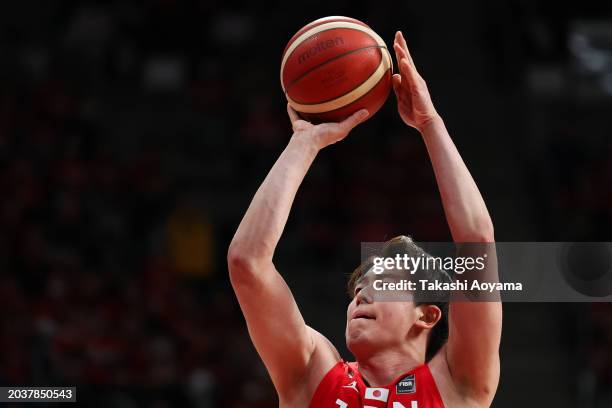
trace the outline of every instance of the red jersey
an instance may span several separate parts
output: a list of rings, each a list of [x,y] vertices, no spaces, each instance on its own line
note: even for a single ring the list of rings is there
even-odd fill
[[[357,363],[348,363],[341,360],[327,373],[315,391],[309,407],[314,408],[444,408],[443,402],[432,375],[426,364],[421,365],[400,376],[389,385],[378,387],[368,387],[359,373]]]

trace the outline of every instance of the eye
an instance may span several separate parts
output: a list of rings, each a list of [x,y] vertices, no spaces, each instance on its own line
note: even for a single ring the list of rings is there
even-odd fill
[[[356,288],[355,287],[355,291],[354,294],[357,295],[363,288],[364,287],[360,286]]]

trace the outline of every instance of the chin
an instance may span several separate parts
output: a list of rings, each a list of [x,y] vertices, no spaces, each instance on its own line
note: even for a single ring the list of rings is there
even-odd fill
[[[371,338],[369,331],[362,328],[353,328],[346,331],[346,346],[354,355],[359,354],[359,352],[365,349],[369,349],[374,342],[375,338]]]

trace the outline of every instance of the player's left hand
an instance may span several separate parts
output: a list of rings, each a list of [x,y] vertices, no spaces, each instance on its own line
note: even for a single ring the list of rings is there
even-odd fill
[[[398,111],[401,117],[406,124],[420,130],[428,123],[439,116],[434,107],[426,84],[424,80],[417,71],[401,31],[398,31],[395,36],[394,43],[394,48],[399,69],[399,74],[394,74],[392,78],[393,88],[397,98],[398,104]]]

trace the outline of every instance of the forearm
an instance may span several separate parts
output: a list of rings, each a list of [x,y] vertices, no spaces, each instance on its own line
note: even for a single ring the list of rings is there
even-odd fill
[[[433,167],[450,231],[455,242],[492,242],[494,238],[492,222],[484,201],[475,182],[472,177],[447,131],[442,119],[437,117],[426,124],[420,129]]]
[[[457,390],[466,397],[482,406],[489,406],[497,386],[499,375],[499,346],[501,334],[502,318],[501,302],[495,301],[499,293],[490,293],[487,300],[477,301],[453,301],[449,303],[448,337],[445,356],[452,378]],[[421,130],[434,170],[448,224],[454,241],[458,243],[473,242],[494,242],[493,226],[484,201],[473,179],[449,135],[441,118],[438,117],[425,125]],[[465,278],[489,282],[498,282],[495,244],[458,246],[457,256],[487,256],[486,269]]]
[[[294,134],[256,193],[234,236],[228,252],[229,278],[248,326],[249,334],[270,375],[279,395],[287,395],[304,375],[315,349],[314,338],[311,331],[306,325],[289,287],[278,272],[272,261],[273,254],[284,228],[296,193],[318,150],[312,142],[312,135]]]
[[[307,138],[294,135],[270,171],[255,195],[232,240],[229,252],[236,254],[243,258],[261,261],[271,261],[275,249],[284,229],[293,202],[299,186],[317,154],[318,148],[308,141]]]

